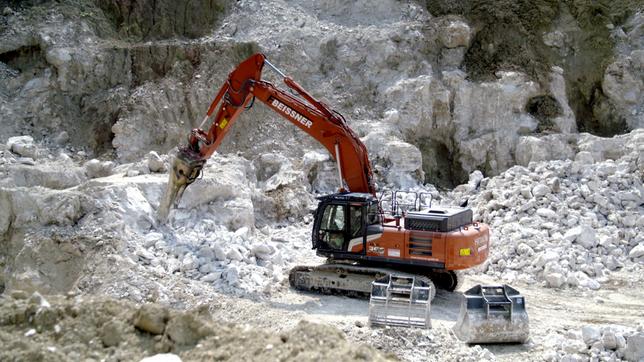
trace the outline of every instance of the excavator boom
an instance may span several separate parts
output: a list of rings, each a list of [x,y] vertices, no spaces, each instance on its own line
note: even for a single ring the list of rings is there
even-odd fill
[[[371,168],[366,147],[349,127],[342,116],[314,97],[290,77],[286,76],[269,62],[263,54],[255,54],[244,61],[232,71],[212,102],[199,128],[191,130],[187,145],[180,148],[173,165],[168,189],[159,210],[159,217],[162,221],[167,218],[170,207],[177,202],[185,188],[197,178],[206,161],[215,151],[243,111],[257,98],[280,115],[314,138],[328,150],[336,161],[339,169],[339,190],[369,193],[375,195]],[[299,95],[302,99],[293,96],[267,82],[261,80],[262,68],[267,64],[281,75],[286,86]],[[202,128],[212,119],[207,129]]]

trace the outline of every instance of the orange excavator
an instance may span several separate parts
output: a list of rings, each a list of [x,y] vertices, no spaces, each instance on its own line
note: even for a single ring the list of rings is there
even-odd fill
[[[342,115],[315,98],[296,82],[270,63],[263,54],[254,54],[232,71],[212,102],[200,127],[190,131],[187,145],[181,146],[174,160],[167,189],[159,209],[159,219],[166,220],[170,209],[181,196],[186,187],[197,179],[206,161],[218,147],[241,113],[257,99],[315,139],[327,149],[337,163],[339,182],[339,192],[320,197],[312,232],[312,246],[320,256],[328,258],[328,263],[317,266],[300,266],[292,269],[289,276],[290,283],[297,289],[368,294],[373,280],[393,271],[422,276],[441,289],[454,290],[458,283],[456,271],[479,265],[487,259],[489,247],[489,228],[485,224],[473,222],[471,209],[434,207],[420,201],[429,195],[415,194],[406,198],[395,192],[389,194],[388,208],[383,206],[386,197],[377,197],[370,163],[366,147],[351,129]],[[277,72],[293,95],[260,78],[264,65]],[[209,123],[208,129],[202,128]]]

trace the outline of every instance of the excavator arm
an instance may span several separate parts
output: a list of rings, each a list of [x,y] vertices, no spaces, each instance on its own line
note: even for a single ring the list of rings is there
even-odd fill
[[[341,115],[313,97],[296,82],[273,66],[262,54],[255,54],[241,63],[232,71],[212,102],[199,128],[194,129],[190,132],[187,145],[180,147],[171,169],[167,191],[159,209],[159,219],[166,219],[170,208],[181,196],[186,187],[196,180],[207,160],[216,150],[241,113],[257,99],[321,143],[337,162],[340,181],[340,191],[348,191],[375,194],[371,168],[366,148],[357,135],[350,129]],[[300,96],[294,96],[261,79],[261,75],[264,65],[268,65],[281,75],[286,86]],[[207,130],[202,129],[212,119]]]

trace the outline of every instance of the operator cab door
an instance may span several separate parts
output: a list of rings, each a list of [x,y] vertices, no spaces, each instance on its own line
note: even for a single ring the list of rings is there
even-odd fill
[[[361,203],[350,203],[349,206],[348,221],[347,250],[348,252],[365,254],[365,244],[366,242],[364,233],[365,225],[365,206]]]
[[[322,215],[317,232],[318,243],[319,249],[341,252],[351,252],[364,254],[365,250],[365,239],[364,235],[365,223],[365,206],[361,203],[324,204],[324,210],[318,215]]]

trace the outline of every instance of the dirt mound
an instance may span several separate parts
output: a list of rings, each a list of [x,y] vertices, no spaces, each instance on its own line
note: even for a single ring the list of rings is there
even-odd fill
[[[264,330],[243,328],[230,324],[222,324],[211,319],[207,306],[184,312],[177,312],[155,304],[137,306],[130,302],[120,301],[104,297],[70,296],[53,296],[46,299],[36,292],[29,297],[25,292],[14,290],[11,297],[0,297],[0,341],[4,347],[0,353],[0,360],[33,361],[101,360],[137,360],[160,353],[173,353],[185,360],[194,361],[226,360],[262,361],[271,360],[326,360],[345,361],[362,360],[379,361],[394,360],[369,347],[350,344],[341,332],[333,327],[301,321],[294,329],[278,334],[268,332]]]

